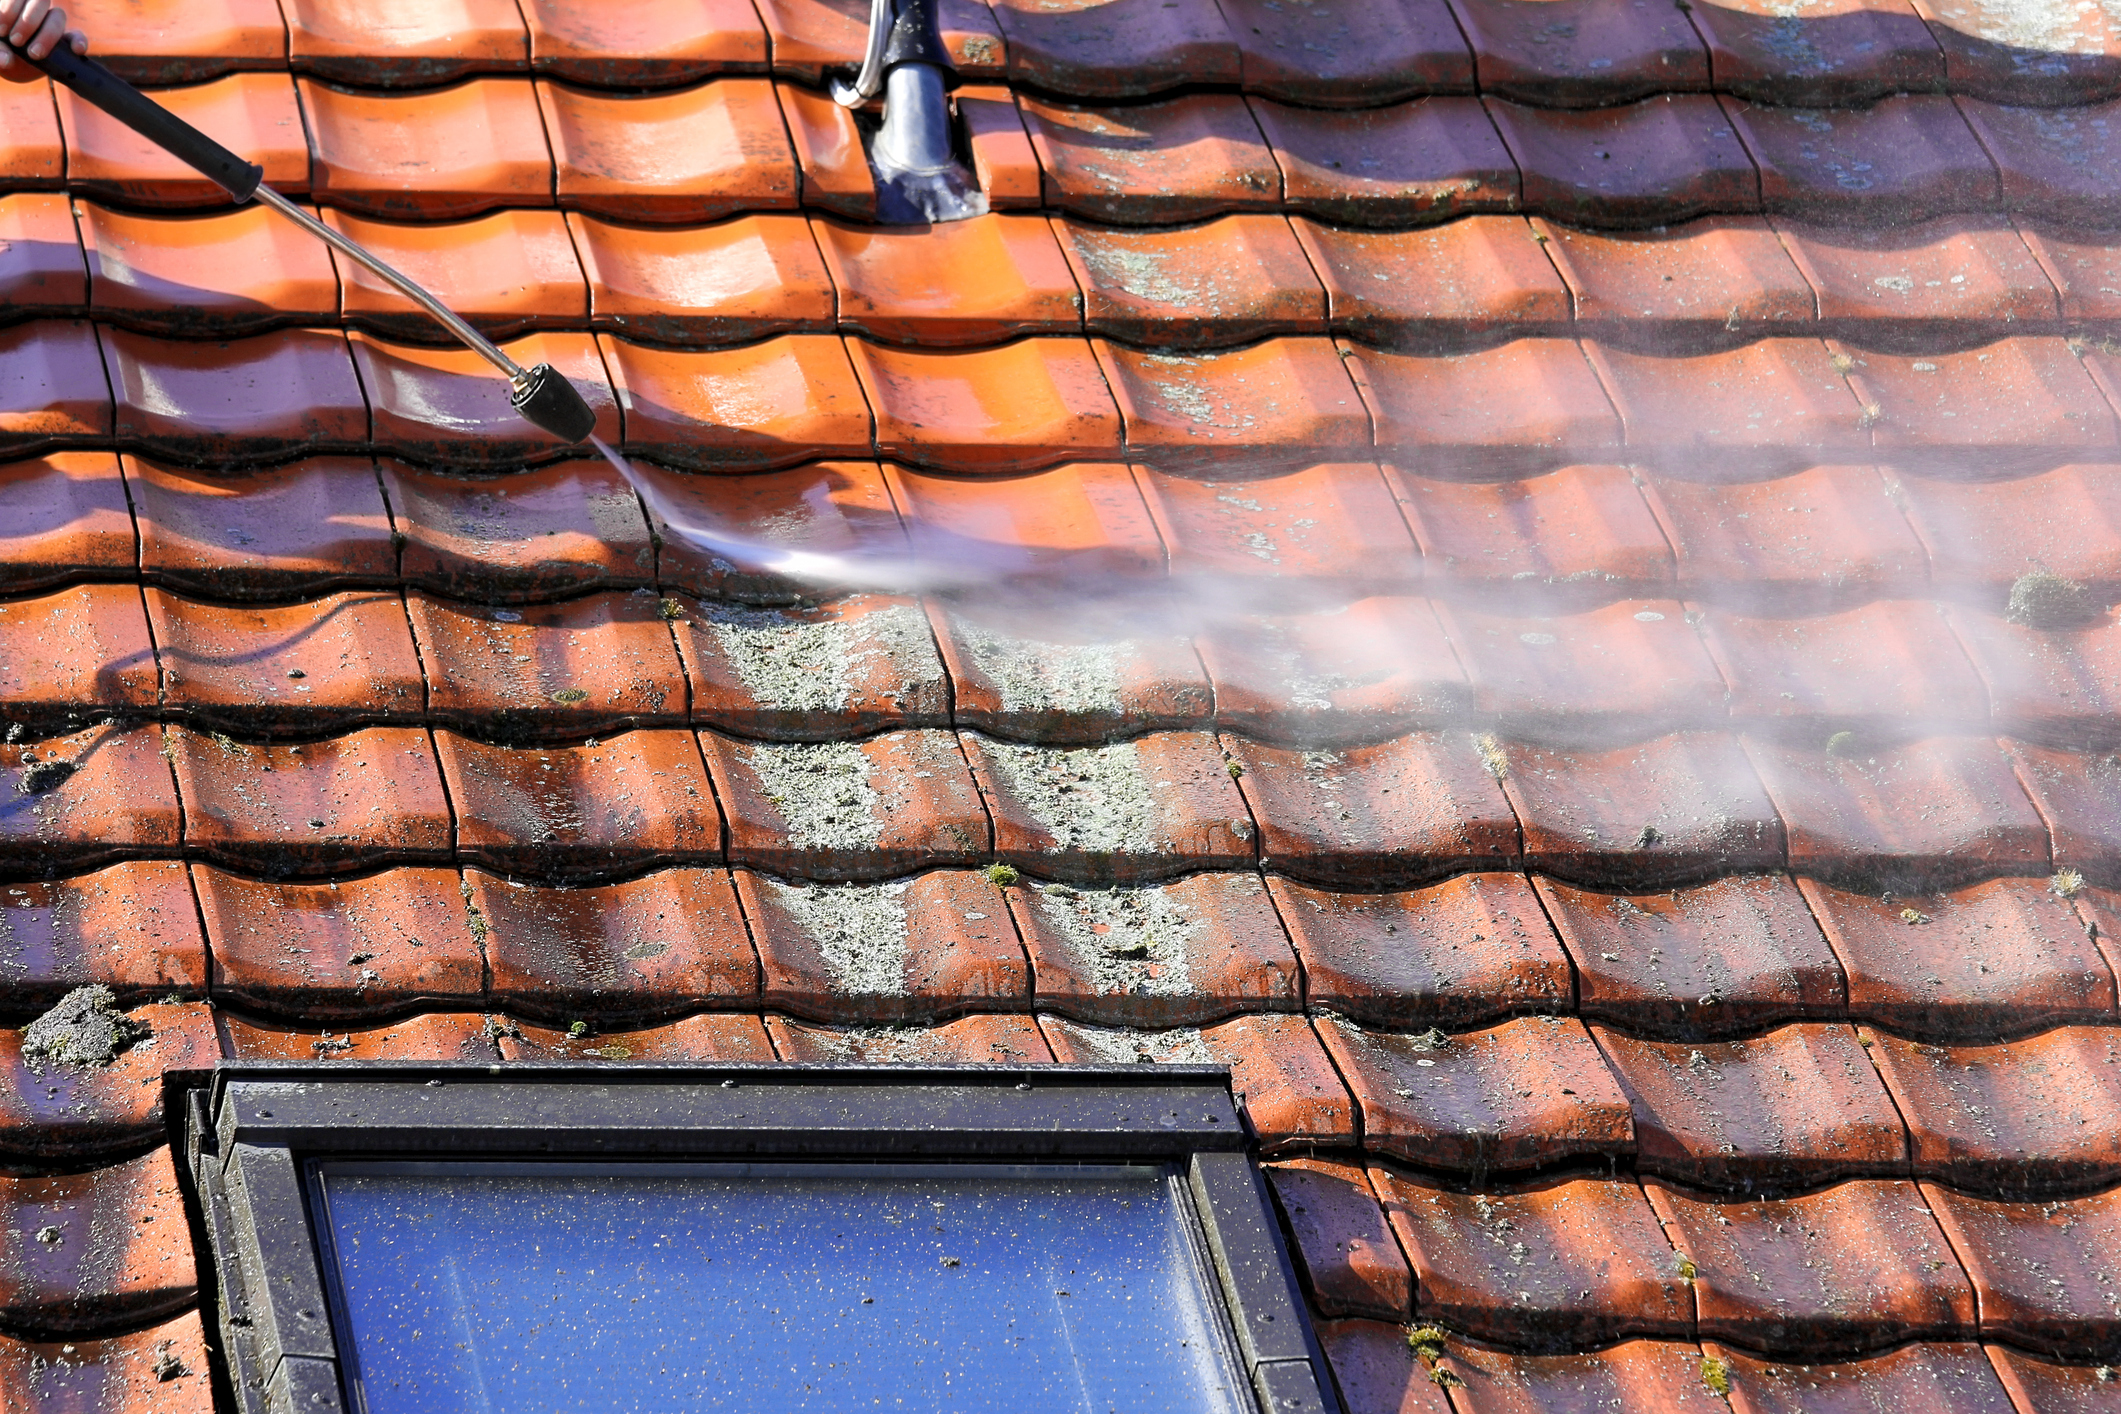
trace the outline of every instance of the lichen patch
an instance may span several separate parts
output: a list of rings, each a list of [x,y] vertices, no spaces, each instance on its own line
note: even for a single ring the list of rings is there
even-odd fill
[[[812,744],[759,744],[748,753],[747,762],[765,796],[775,806],[784,823],[791,846],[824,851],[875,849],[881,840],[884,822],[879,795],[871,781],[872,763],[859,744],[849,741]]]
[[[849,996],[903,996],[907,994],[908,922],[906,895],[910,885],[905,882],[877,885],[807,886],[767,880],[770,898],[813,939],[834,991]]]
[[[1057,749],[989,741],[985,749],[1004,790],[1031,812],[1062,849],[1101,854],[1152,854],[1160,849],[1158,790],[1171,788],[1169,782],[1152,782],[1141,760],[1137,743],[1126,742],[1095,748]]]

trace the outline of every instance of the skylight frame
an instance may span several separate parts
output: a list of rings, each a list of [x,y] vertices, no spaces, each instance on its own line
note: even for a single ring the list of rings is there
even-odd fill
[[[201,1281],[218,1321],[228,1377],[244,1414],[344,1411],[340,1358],[321,1244],[313,1223],[303,1164],[311,1158],[714,1162],[787,1159],[863,1164],[901,1161],[1147,1163],[1175,1165],[1183,1176],[1239,1366],[1264,1414],[1340,1414],[1287,1250],[1222,1066],[903,1067],[762,1065],[695,1067],[630,1066],[238,1063],[223,1066],[181,1090],[172,1109],[213,1261]]]

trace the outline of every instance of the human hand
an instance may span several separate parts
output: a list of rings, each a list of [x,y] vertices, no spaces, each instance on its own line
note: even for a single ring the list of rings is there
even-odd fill
[[[87,37],[80,30],[67,30],[65,12],[47,0],[0,0],[0,30],[12,48],[0,45],[0,77],[15,82],[29,82],[41,77],[40,70],[13,50],[21,50],[32,59],[43,60],[63,41],[77,53],[86,53]]]

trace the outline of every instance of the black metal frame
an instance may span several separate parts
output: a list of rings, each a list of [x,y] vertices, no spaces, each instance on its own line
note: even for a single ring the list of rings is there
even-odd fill
[[[339,1352],[302,1163],[316,1157],[584,1160],[721,1160],[1158,1162],[1183,1173],[1241,1364],[1264,1414],[1340,1414],[1268,1195],[1251,1156],[1225,1068],[1198,1066],[907,1067],[746,1065],[696,1067],[379,1064],[227,1064],[174,1094],[172,1112],[214,1260],[210,1282],[235,1406],[246,1414],[344,1414]]]

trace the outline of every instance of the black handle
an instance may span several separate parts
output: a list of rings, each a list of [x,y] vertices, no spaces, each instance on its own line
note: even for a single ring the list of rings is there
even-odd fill
[[[204,174],[240,202],[248,201],[262,180],[263,167],[246,162],[157,103],[91,57],[76,53],[64,38],[43,61],[32,59],[20,49],[9,45],[14,57],[39,69],[92,104]]]

